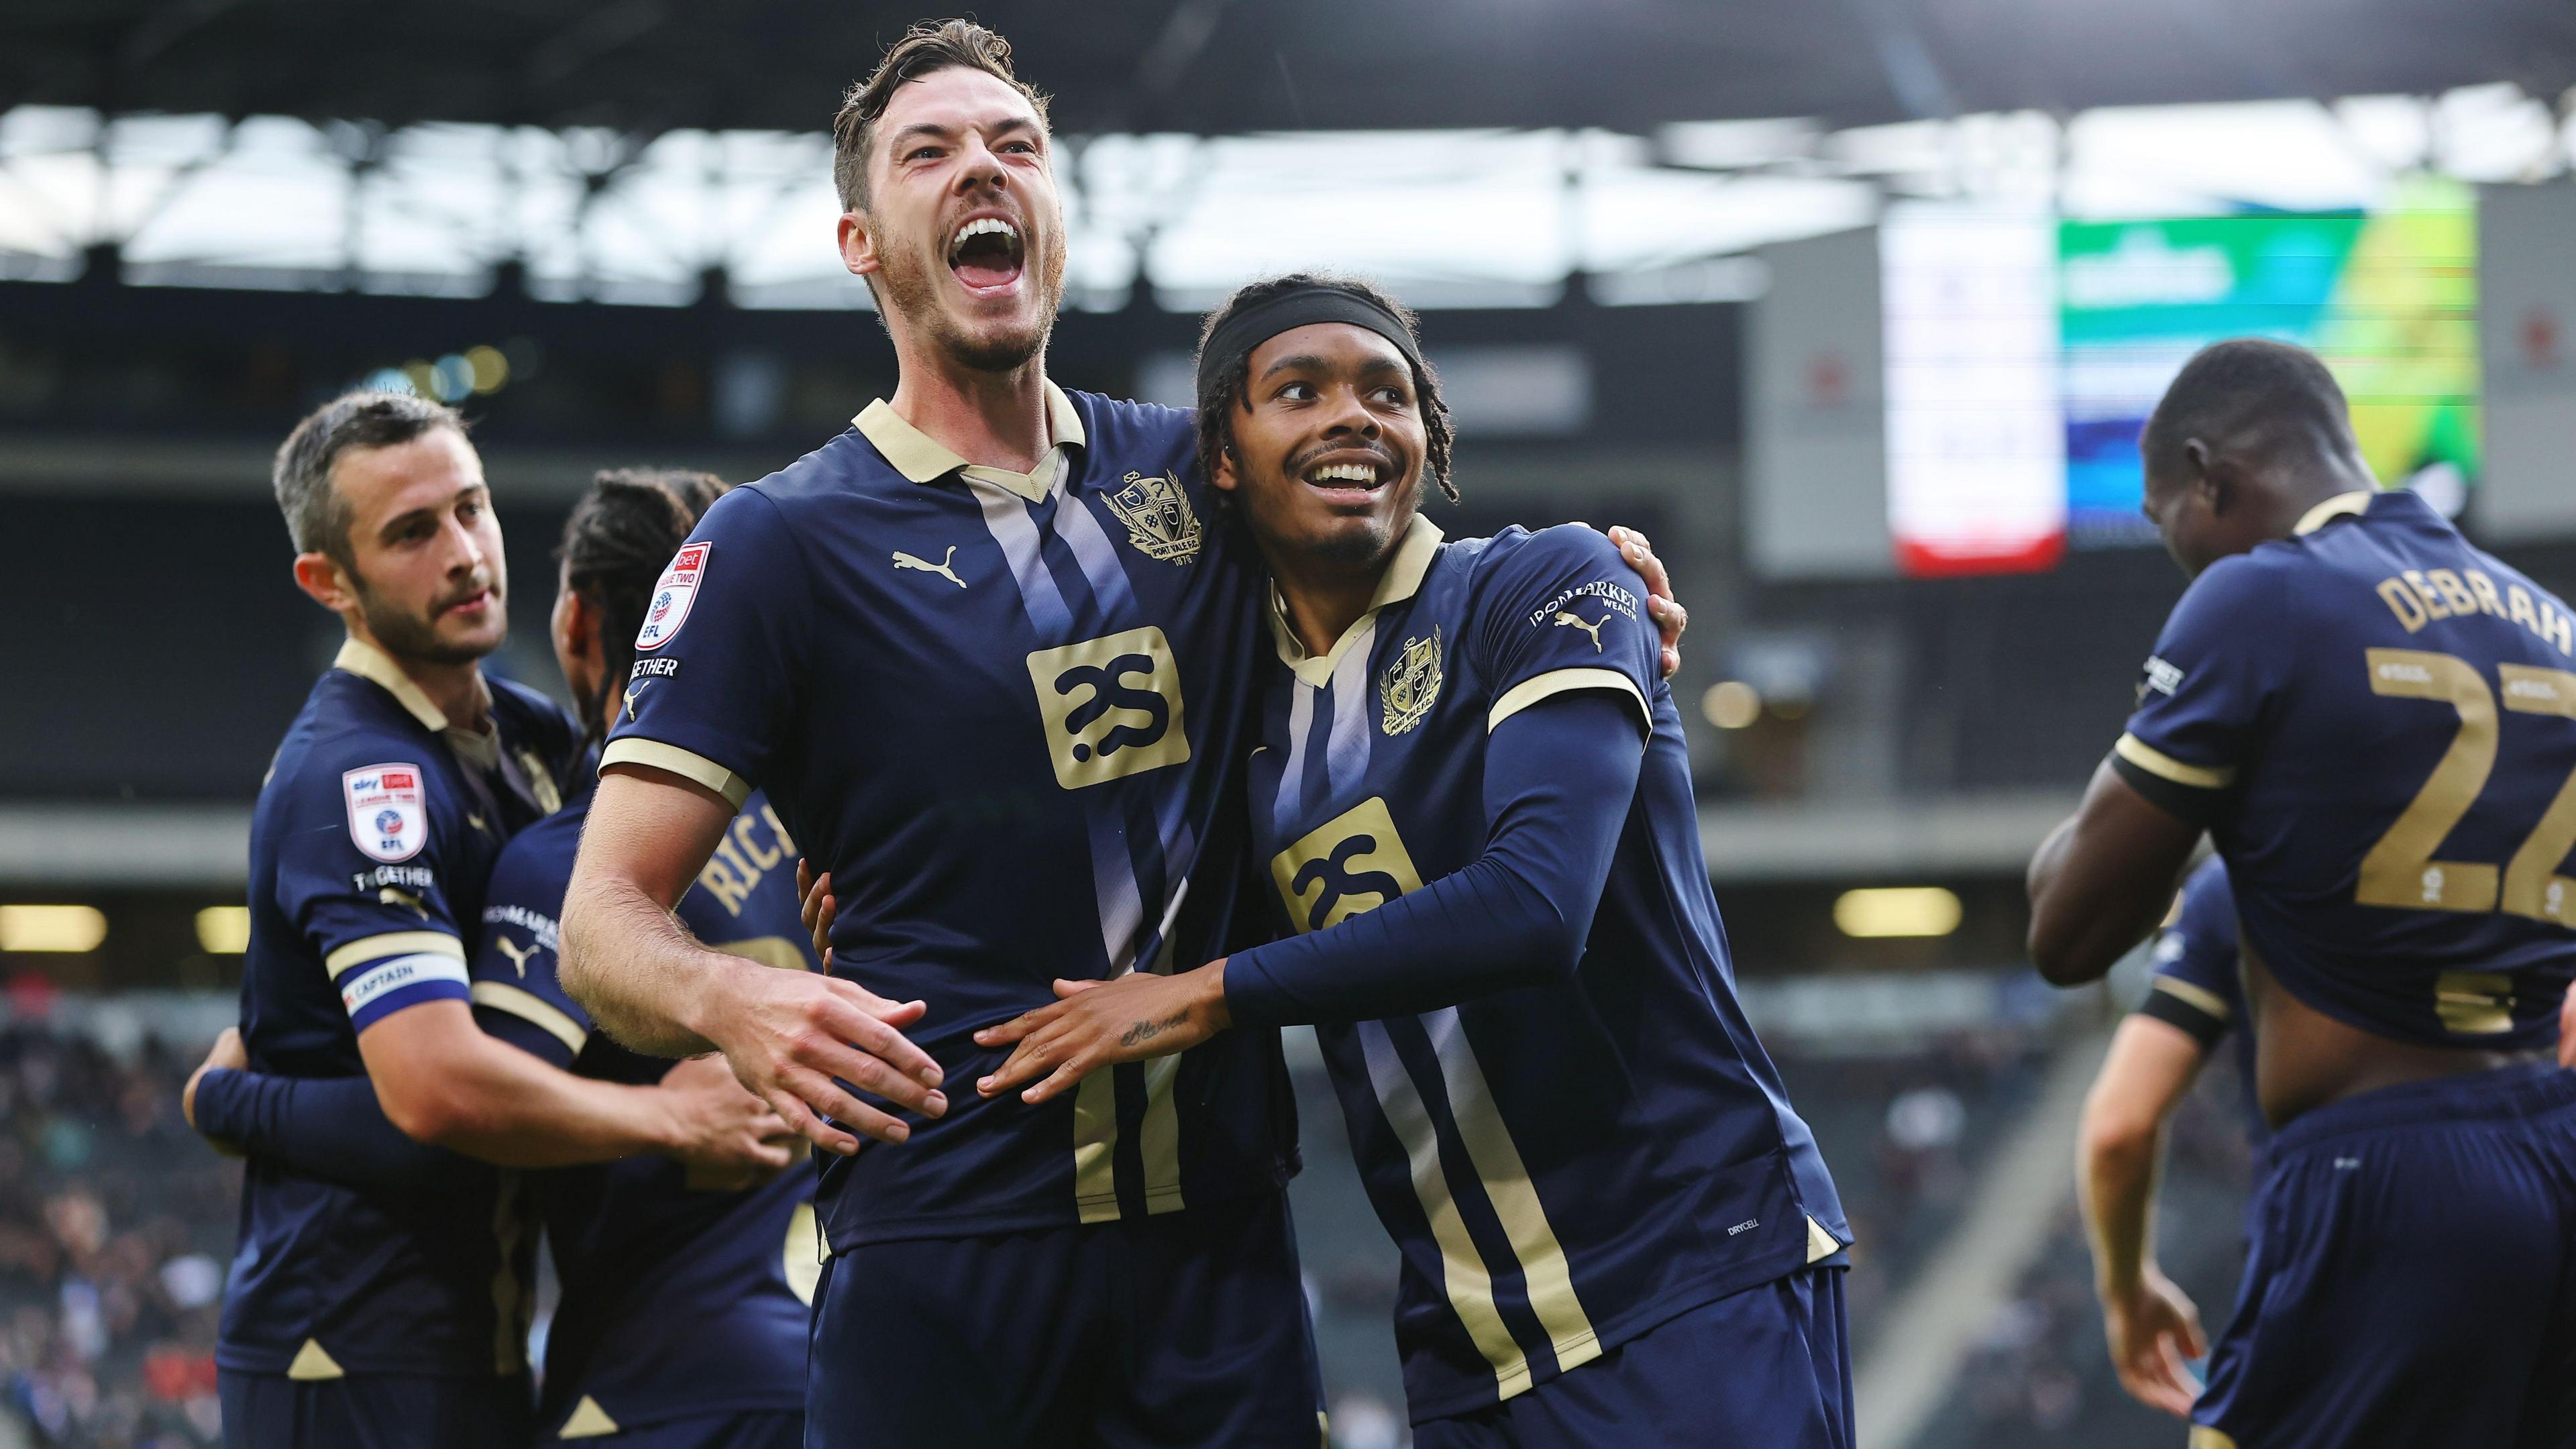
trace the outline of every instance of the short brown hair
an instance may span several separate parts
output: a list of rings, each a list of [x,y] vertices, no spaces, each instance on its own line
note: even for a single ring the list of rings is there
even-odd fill
[[[441,427],[465,435],[468,423],[454,408],[408,393],[362,390],[335,398],[301,420],[275,455],[272,476],[274,492],[298,552],[320,552],[355,574],[350,509],[332,483],[332,468],[348,450],[397,446]]]
[[[1007,84],[1030,103],[1042,128],[1048,125],[1049,96],[1015,77],[1010,43],[996,32],[970,20],[953,19],[942,22],[919,21],[888,49],[874,73],[848,90],[832,125],[835,142],[834,181],[844,211],[864,211],[868,203],[868,159],[876,121],[882,116],[901,85],[950,68],[979,70]]]

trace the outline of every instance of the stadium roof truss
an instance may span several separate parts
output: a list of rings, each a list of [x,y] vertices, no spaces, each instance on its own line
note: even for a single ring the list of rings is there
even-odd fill
[[[2576,9],[2560,0],[2282,0],[2257,8],[2204,0],[2123,9],[2018,0],[1843,0],[1839,5],[1703,7],[1672,0],[1434,0],[1400,8],[1321,0],[1289,8],[1159,0],[1132,6],[982,6],[1056,98],[1075,307],[1198,306],[1250,274],[1324,262],[1381,275],[1422,305],[1552,305],[1576,276],[1601,303],[1737,300],[1760,290],[1759,245],[1870,223],[1887,198],[1929,197],[2108,216],[2365,205],[2409,168],[2487,180],[2538,180],[2566,170]],[[104,260],[130,282],[481,296],[505,273],[539,299],[685,304],[710,294],[743,306],[866,307],[867,293],[837,265],[825,121],[838,92],[909,13],[762,0],[721,7],[480,0],[403,15],[303,0],[20,0],[0,22],[0,279],[68,281]]]

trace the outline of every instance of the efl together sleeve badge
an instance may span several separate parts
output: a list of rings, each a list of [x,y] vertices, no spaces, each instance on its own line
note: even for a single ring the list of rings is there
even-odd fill
[[[638,651],[653,651],[668,642],[682,627],[704,577],[712,545],[704,541],[688,544],[674,557],[661,576],[634,645]]]
[[[365,855],[385,863],[408,860],[424,847],[428,836],[422,771],[413,763],[385,763],[343,773],[343,785],[351,839]]]

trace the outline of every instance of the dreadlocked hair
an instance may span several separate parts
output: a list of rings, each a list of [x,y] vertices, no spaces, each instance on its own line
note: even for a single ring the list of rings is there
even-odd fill
[[[1199,344],[1202,362],[1208,341],[1220,326],[1238,313],[1289,292],[1318,287],[1348,292],[1388,311],[1403,323],[1417,355],[1421,352],[1417,314],[1369,281],[1335,273],[1295,272],[1246,284],[1206,317]],[[1196,405],[1196,451],[1202,477],[1214,480],[1219,460],[1233,451],[1232,413],[1244,404],[1249,384],[1249,353],[1217,376],[1200,375]],[[1450,474],[1454,430],[1435,372],[1427,361],[1413,364],[1413,380],[1426,438],[1423,472],[1449,502],[1460,498]],[[1213,507],[1222,519],[1233,516],[1234,502],[1228,491],[1210,488]]]
[[[712,474],[684,470],[631,468],[599,471],[570,514],[555,556],[565,569],[565,586],[601,611],[605,688],[617,690],[631,668],[635,642],[658,580],[708,507],[730,486]],[[596,733],[598,720],[585,723]]]

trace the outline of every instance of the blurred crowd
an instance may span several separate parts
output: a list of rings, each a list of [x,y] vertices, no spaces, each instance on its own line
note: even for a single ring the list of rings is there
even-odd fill
[[[220,1294],[238,1207],[239,1166],[212,1153],[179,1118],[178,1093],[198,1053],[153,1034],[81,1031],[37,995],[12,992],[0,1017],[0,1449],[196,1449],[220,1442],[213,1351]],[[2045,1031],[2004,1026],[1948,1035],[1911,1052],[1854,1057],[1778,1053],[1790,1095],[1817,1133],[1860,1241],[1848,1287],[1857,1354],[1867,1355],[1874,1324],[1961,1211],[1984,1158],[2039,1087],[2049,1054]],[[1923,1446],[2171,1445],[2178,1425],[2127,1400],[2105,1357],[2080,1225],[2070,1205],[2014,1297],[1989,1322]],[[1296,1206],[1333,1407],[1334,1441],[1344,1449],[1397,1449],[1408,1440],[1387,1317],[1395,1293],[1393,1252],[1357,1190],[1330,1095],[1299,1072],[1308,1162]],[[2166,1270],[2194,1294],[2211,1329],[2225,1322],[2242,1248],[2238,1226],[2248,1170],[2231,1071],[2222,1056],[2175,1120],[2159,1230]]]
[[[1921,1449],[2036,1449],[2040,1446],[2084,1445],[2089,1449],[2170,1449],[2182,1440],[2182,1424],[2127,1397],[2109,1362],[2082,1224],[2071,1199],[2013,1297],[1987,1322],[1948,1402],[1918,1445]],[[2160,1265],[2193,1299],[2212,1338],[2230,1319],[2244,1258],[2243,1215],[2252,1173],[2232,1053],[2218,1052],[2170,1123],[2165,1173],[2159,1185],[2156,1232]]]
[[[210,1152],[179,1115],[178,1093],[196,1059],[147,1034],[119,1054],[47,1018],[41,993],[13,992],[6,1025],[0,1025],[0,1406],[0,1445],[62,1446],[66,1449],[190,1449],[219,1442],[214,1353],[218,1309],[238,1198],[238,1167]]]

